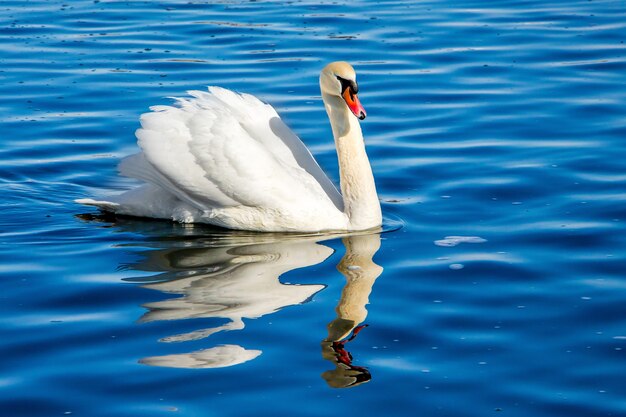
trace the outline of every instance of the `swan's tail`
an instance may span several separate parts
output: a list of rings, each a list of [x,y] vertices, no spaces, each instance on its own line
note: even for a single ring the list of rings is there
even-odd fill
[[[96,200],[88,198],[83,199],[78,199],[74,200],[76,203],[86,205],[98,207],[100,209],[111,212],[115,213],[116,209],[120,207],[119,203],[101,200]]]
[[[109,200],[79,199],[74,201],[77,203],[96,207],[102,210],[120,215],[173,220],[183,223],[203,222],[203,213],[186,203],[178,199],[173,195],[157,186],[152,184],[145,184],[121,194],[109,197]]]

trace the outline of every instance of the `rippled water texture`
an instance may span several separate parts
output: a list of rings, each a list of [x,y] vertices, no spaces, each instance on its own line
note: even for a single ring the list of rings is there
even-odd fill
[[[251,416],[365,415],[370,416],[626,416],[626,237],[626,74],[626,3],[622,1],[292,1],[5,1],[0,2],[0,295],[0,413],[4,416]],[[386,233],[350,236],[258,235],[148,221],[104,217],[72,200],[126,190],[135,184],[116,175],[117,160],[134,151],[139,114],[189,90],[216,84],[255,95],[272,104],[312,150],[332,179],[337,180],[336,158],[317,84],[318,72],[327,62],[340,59],[352,61],[359,74],[361,100],[368,112],[363,128],[387,222]]]

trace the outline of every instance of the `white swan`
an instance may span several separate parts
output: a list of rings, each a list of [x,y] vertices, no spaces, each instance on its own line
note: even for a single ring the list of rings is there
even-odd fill
[[[248,94],[237,94],[222,88],[210,87],[209,92],[191,91],[192,99],[177,99],[179,107],[157,106],[141,116],[141,128],[135,133],[142,152],[125,158],[118,167],[122,175],[142,180],[146,184],[105,201],[82,199],[75,201],[123,215],[169,219],[186,223],[200,222],[233,229],[264,231],[291,231],[314,232],[329,230],[363,230],[380,226],[382,222],[381,210],[358,119],[364,119],[366,114],[357,96],[358,88],[354,69],[347,62],[333,62],[322,70],[319,81],[324,104],[329,117],[337,150],[340,173],[340,194],[301,141],[284,123],[273,108]]]

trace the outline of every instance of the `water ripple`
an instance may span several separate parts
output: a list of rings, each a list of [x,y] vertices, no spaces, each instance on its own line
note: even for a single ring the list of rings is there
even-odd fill
[[[3,285],[1,408],[11,415],[151,415],[168,414],[241,416],[251,409],[276,416],[348,413],[367,415],[484,415],[498,410],[511,416],[618,415],[625,414],[623,317],[625,243],[624,176],[626,11],[623,2],[611,0],[464,2],[386,0],[382,1],[172,1],[156,2],[81,0],[66,2],[4,0],[0,6],[0,204],[0,275]],[[204,227],[108,218],[72,203],[75,198],[128,189],[135,184],[116,175],[117,160],[134,151],[139,114],[186,91],[216,85],[251,93],[272,104],[309,146],[332,179],[338,179],[333,143],[316,80],[324,63],[341,59],[355,64],[367,117],[363,128],[385,214],[389,220],[378,250],[360,253],[347,237],[316,241],[318,237],[233,234]],[[334,344],[360,322],[370,325],[349,343]]]

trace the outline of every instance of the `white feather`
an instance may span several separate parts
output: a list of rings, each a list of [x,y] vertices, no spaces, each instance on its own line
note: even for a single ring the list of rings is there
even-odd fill
[[[141,116],[141,127],[136,133],[141,152],[121,161],[119,168],[123,175],[144,181],[150,184],[115,197],[110,201],[78,200],[84,204],[90,204],[119,214],[170,219],[185,222],[202,222],[230,228],[266,231],[315,231],[348,228],[342,197],[302,142],[282,121],[274,109],[251,95],[239,94],[219,87],[210,87],[208,92],[190,91],[191,99],[177,99],[177,106],[154,106],[152,111]]]

